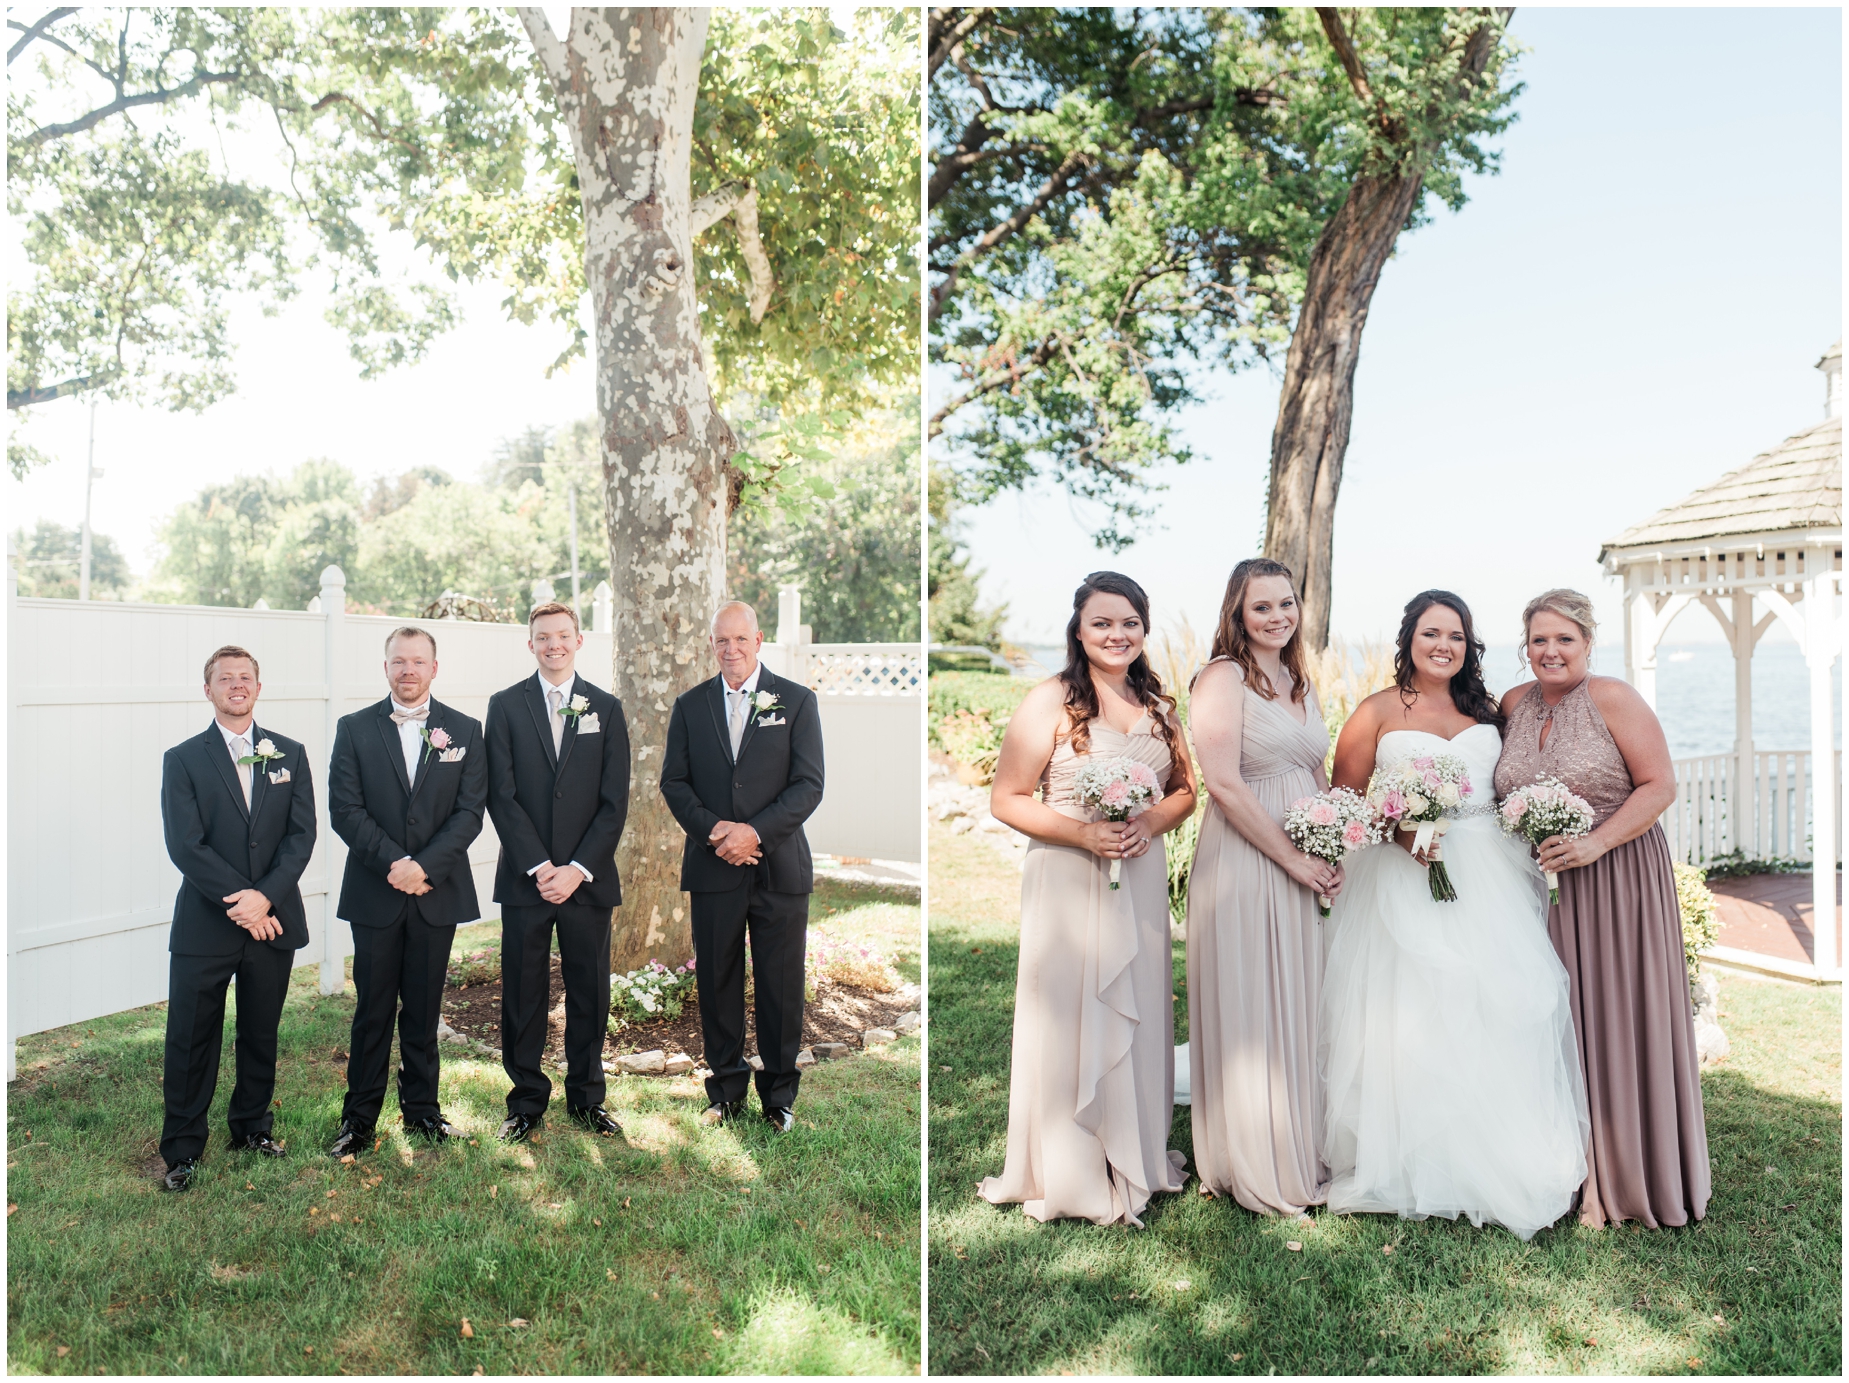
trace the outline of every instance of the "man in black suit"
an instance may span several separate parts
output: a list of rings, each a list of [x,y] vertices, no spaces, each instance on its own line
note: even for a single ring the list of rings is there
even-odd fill
[[[173,913],[163,1086],[165,1113],[160,1148],[166,1167],[164,1189],[183,1192],[195,1176],[208,1136],[208,1112],[217,1082],[228,983],[237,978],[236,1078],[228,1113],[232,1147],[280,1158],[285,1150],[271,1137],[278,1027],[296,952],[309,941],[299,880],[313,852],[317,829],[310,772],[301,743],[256,727],[253,714],[261,688],[257,659],[243,648],[227,645],[213,653],[204,667],[205,694],[214,707],[213,724],[164,755],[161,803],[166,850],[183,877]]]
[[[434,637],[408,625],[392,632],[386,643],[387,699],[339,720],[329,773],[330,822],[349,848],[337,914],[352,927],[357,1001],[351,1030],[348,1087],[333,1156],[362,1152],[370,1142],[385,1097],[394,1024],[398,1030],[401,1061],[398,1083],[400,1110],[406,1129],[440,1143],[457,1132],[444,1118],[438,1101],[440,1004],[455,926],[481,917],[467,852],[482,826],[488,777],[479,722],[433,699],[429,690],[438,670]]]
[[[680,887],[689,892],[710,1103],[702,1119],[720,1124],[742,1116],[751,1073],[744,1054],[744,944],[749,932],[755,990],[755,1023],[762,1068],[755,1077],[763,1115],[779,1133],[792,1128],[802,1024],[808,895],[813,889],[812,858],[801,826],[823,800],[823,747],[817,699],[806,687],[770,673],[757,659],[762,637],[754,610],[740,601],[719,608],[710,635],[720,674],[678,697],[671,715],[660,788],[669,808],[686,832]]]
[[[611,911],[622,902],[615,857],[627,813],[631,754],[621,702],[575,673],[575,656],[583,641],[577,614],[564,604],[539,605],[529,616],[529,643],[538,671],[490,698],[485,725],[489,776],[488,807],[501,843],[493,897],[502,905],[502,1039],[504,1067],[512,1082],[501,1139],[519,1143],[541,1124],[553,1086],[541,1070],[550,1001],[550,939],[556,923],[565,998],[566,1106],[573,1122],[609,1138],[622,1132],[606,1109],[602,1056],[609,1015]]]

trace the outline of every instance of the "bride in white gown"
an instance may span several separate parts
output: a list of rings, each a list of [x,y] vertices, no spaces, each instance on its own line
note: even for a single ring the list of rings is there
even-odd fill
[[[1472,789],[1440,846],[1457,900],[1433,900],[1423,858],[1410,854],[1408,834],[1348,858],[1346,885],[1328,921],[1319,1049],[1328,1100],[1324,1156],[1333,1178],[1327,1202],[1332,1211],[1396,1213],[1411,1220],[1434,1216],[1500,1224],[1524,1240],[1568,1212],[1586,1175],[1585,1147],[1590,1127],[1569,1004],[1567,976],[1547,936],[1545,882],[1525,845],[1503,837],[1494,815],[1493,774],[1501,751],[1500,716],[1482,681],[1479,645],[1462,600],[1433,590],[1407,604],[1395,662],[1397,685],[1366,699],[1344,725],[1336,752],[1334,784],[1364,790],[1374,769],[1424,754],[1449,753],[1465,761]]]

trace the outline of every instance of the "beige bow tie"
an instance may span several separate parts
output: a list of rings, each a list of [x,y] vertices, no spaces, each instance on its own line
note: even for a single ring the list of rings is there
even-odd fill
[[[409,722],[427,720],[429,708],[428,703],[416,710],[404,711],[396,708],[396,703],[390,716],[393,722],[401,726]]]

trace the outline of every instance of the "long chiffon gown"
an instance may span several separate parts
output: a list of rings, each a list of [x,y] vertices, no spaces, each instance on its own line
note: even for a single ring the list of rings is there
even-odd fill
[[[1211,800],[1201,823],[1189,887],[1187,935],[1191,1112],[1196,1172],[1205,1187],[1255,1212],[1292,1215],[1326,1199],[1329,1176],[1321,1155],[1325,1097],[1316,1062],[1317,1025],[1323,973],[1324,935],[1312,893],[1235,829]],[[1244,690],[1240,776],[1270,816],[1281,824],[1290,804],[1317,791],[1314,773],[1325,761],[1330,738],[1312,699],[1307,699],[1306,722],[1299,725],[1284,697],[1272,701]]]
[[[1002,1174],[982,1181],[977,1193],[996,1204],[1020,1202],[1027,1216],[1043,1221],[1069,1217],[1138,1227],[1151,1194],[1183,1189],[1185,1157],[1166,1147],[1173,1113],[1174,1066],[1172,979],[1165,857],[1160,838],[1140,857],[1122,861],[1120,889],[1109,889],[1110,862],[1080,848],[1031,842],[1024,861],[1019,961],[1013,1033],[1007,1153]],[[1041,782],[1044,803],[1075,820],[1093,819],[1074,799],[1074,776],[1086,758],[1140,760],[1166,783],[1172,761],[1147,715],[1127,736],[1100,719],[1091,722],[1088,755],[1074,755],[1068,740],[1060,740]]]
[[[1660,824],[1588,864],[1559,874],[1560,901],[1548,911],[1548,934],[1570,980],[1572,1010],[1590,1106],[1591,1134],[1581,1220],[1592,1225],[1633,1219],[1650,1228],[1685,1225],[1703,1218],[1711,1191],[1711,1174],[1680,914],[1668,845]],[[1593,806],[1596,825],[1605,822],[1635,791],[1628,769],[1590,693],[1588,677],[1549,710],[1536,684],[1512,710],[1495,780],[1502,797],[1546,774],[1558,778]],[[1553,726],[1542,746],[1541,729],[1550,718]]]

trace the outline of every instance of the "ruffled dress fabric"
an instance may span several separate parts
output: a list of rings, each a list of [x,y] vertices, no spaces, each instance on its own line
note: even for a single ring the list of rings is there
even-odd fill
[[[1122,861],[1120,889],[1109,888],[1110,862],[1079,848],[1031,842],[1024,860],[1019,960],[1013,1032],[1007,1152],[1002,1174],[982,1181],[977,1193],[994,1204],[1017,1203],[1035,1220],[1073,1218],[1138,1227],[1151,1195],[1183,1189],[1185,1157],[1166,1146],[1173,1114],[1174,1026],[1165,856],[1159,839],[1142,857]],[[1062,738],[1042,779],[1043,801],[1076,821],[1092,818],[1074,799],[1074,778],[1086,759],[1136,759],[1167,781],[1170,753],[1146,718],[1126,736],[1100,719],[1091,723],[1089,754],[1077,757]]]
[[[1346,885],[1328,921],[1320,1057],[1329,1102],[1323,1152],[1332,1175],[1327,1204],[1332,1211],[1390,1213],[1409,1219],[1466,1217],[1475,1225],[1498,1224],[1525,1240],[1566,1213],[1586,1174],[1587,1101],[1575,1043],[1567,976],[1546,933],[1546,882],[1523,844],[1504,837],[1488,807],[1500,742],[1494,726],[1478,725],[1449,740],[1421,731],[1390,731],[1378,745],[1382,766],[1423,754],[1449,752],[1465,759],[1475,791],[1441,846],[1458,899],[1434,901],[1426,871],[1395,843],[1382,844],[1349,858]]]

